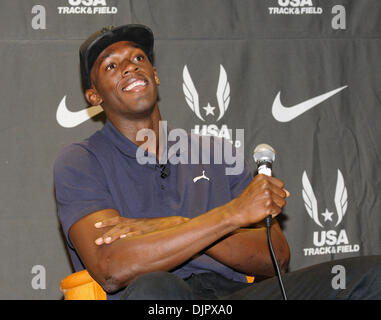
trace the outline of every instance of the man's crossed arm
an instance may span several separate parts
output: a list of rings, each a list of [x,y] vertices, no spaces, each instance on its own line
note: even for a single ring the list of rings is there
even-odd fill
[[[246,274],[270,276],[275,275],[267,243],[267,235],[265,227],[253,228],[247,228],[262,221],[267,215],[271,215],[275,218],[281,211],[289,194],[284,188],[284,183],[277,178],[257,175],[239,197],[222,206],[218,207],[192,219],[181,217],[148,218],[134,219],[120,217],[119,213],[113,209],[108,209],[95,212],[77,221],[70,229],[69,236],[84,264],[91,275],[108,292],[113,292],[125,287],[141,274],[157,271],[169,271],[200,253],[205,253],[224,264]],[[274,247],[282,270],[286,269],[289,259],[289,246],[278,224],[275,219],[271,232]]]

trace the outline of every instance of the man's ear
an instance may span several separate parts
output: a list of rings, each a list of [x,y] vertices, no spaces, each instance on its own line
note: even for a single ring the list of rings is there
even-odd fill
[[[95,88],[90,88],[85,91],[85,95],[86,99],[90,104],[90,105],[95,106],[100,105],[103,101],[103,100],[98,93]]]
[[[158,76],[156,68],[155,67],[153,68],[155,81],[156,85],[160,85],[160,81]]]

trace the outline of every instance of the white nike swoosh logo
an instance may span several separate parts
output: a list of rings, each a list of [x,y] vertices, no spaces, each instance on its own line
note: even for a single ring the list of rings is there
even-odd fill
[[[94,106],[80,110],[80,111],[73,112],[69,110],[66,105],[66,96],[64,96],[59,105],[57,109],[56,116],[57,121],[60,126],[67,128],[72,128],[77,126],[95,116],[103,111],[103,108],[100,106]]]
[[[307,111],[344,89],[349,86],[344,86],[328,92],[305,101],[296,105],[290,107],[286,107],[281,103],[280,98],[280,90],[273,102],[272,109],[272,113],[275,119],[280,122],[288,122],[294,119],[302,114]]]

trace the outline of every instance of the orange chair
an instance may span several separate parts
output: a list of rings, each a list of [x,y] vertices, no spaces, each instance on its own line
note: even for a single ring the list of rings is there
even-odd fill
[[[107,296],[105,291],[103,289],[90,275],[87,270],[83,270],[72,274],[64,278],[60,283],[60,289],[63,293],[66,300],[107,300]],[[254,283],[254,277],[250,276],[246,276],[248,283]]]
[[[60,283],[60,290],[63,292],[65,300],[107,300],[107,296],[105,291],[103,289],[90,275],[87,270],[83,270],[72,274],[64,278]]]

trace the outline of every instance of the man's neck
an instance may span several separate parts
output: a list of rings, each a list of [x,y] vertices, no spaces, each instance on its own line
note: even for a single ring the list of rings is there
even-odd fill
[[[130,119],[122,117],[117,117],[109,115],[108,116],[109,121],[127,138],[135,144],[139,146],[145,142],[143,141],[137,141],[137,135],[140,130],[148,129],[154,131],[156,139],[156,155],[160,154],[159,149],[159,124],[161,117],[159,109],[157,103],[152,112],[146,117],[139,119]]]

